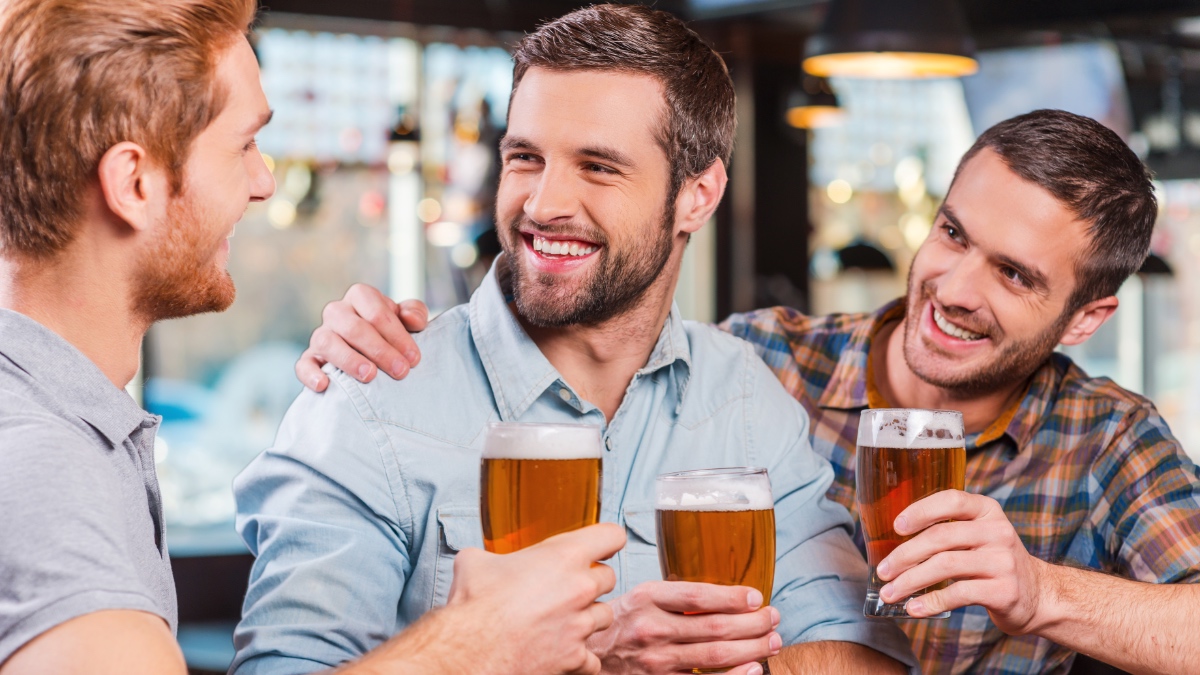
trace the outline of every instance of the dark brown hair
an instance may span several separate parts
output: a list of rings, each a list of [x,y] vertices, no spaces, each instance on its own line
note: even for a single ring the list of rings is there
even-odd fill
[[[729,165],[736,125],[734,88],[723,60],[675,15],[638,5],[603,4],[580,9],[544,24],[516,44],[513,92],[530,66],[554,70],[609,70],[654,76],[663,86],[666,104],[665,118],[656,136],[671,165],[671,201],[685,180],[701,174],[718,159]]]
[[[1043,109],[1024,114],[999,123],[985,131],[960,161],[958,171],[981,150],[988,148],[997,153],[1009,168],[1019,176],[1044,188],[1082,220],[1088,223],[1089,246],[1075,265],[1076,286],[1067,305],[1067,312],[1072,313],[1092,301],[1115,294],[1126,278],[1137,271],[1148,255],[1152,230],[1157,217],[1157,204],[1150,172],[1116,133],[1093,119],[1060,110]]]
[[[174,191],[182,188],[182,172],[192,141],[222,111],[228,94],[214,83],[218,54],[246,33],[255,14],[256,0],[0,0],[0,155],[6,158],[0,181],[0,254],[46,259],[70,244],[83,213],[83,189],[95,181],[99,161],[108,149],[124,140],[141,144],[153,159],[168,170]]]

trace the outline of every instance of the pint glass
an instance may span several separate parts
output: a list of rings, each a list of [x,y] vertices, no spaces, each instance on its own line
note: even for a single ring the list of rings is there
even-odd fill
[[[656,480],[657,501],[656,505],[657,545],[661,571],[664,580],[747,586],[761,591],[766,605],[770,601],[773,585],[775,561],[775,526],[773,502],[767,470],[762,468],[726,468],[662,474]],[[695,673],[719,671],[694,670]]]
[[[884,603],[878,595],[883,583],[876,574],[877,565],[899,545],[910,538],[897,535],[894,529],[895,518],[909,505],[935,492],[950,489],[965,489],[965,449],[961,412],[912,409],[876,409],[862,411],[857,442],[856,492],[862,530],[866,544],[870,575],[863,613],[869,617],[910,618],[905,609],[906,602],[913,597],[945,587],[950,582],[944,582],[918,592],[893,604]],[[948,611],[928,618],[949,618]]]
[[[599,520],[602,446],[599,426],[553,424],[494,423],[489,425],[482,455],[481,478],[481,517],[485,549],[494,553],[509,553],[530,546],[554,535],[595,524]]]

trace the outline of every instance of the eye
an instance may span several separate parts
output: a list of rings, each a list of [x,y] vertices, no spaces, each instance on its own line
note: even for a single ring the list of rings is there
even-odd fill
[[[1029,287],[1029,283],[1019,271],[1011,267],[1004,266],[1000,270],[1001,275],[1007,280],[1014,284],[1024,288]]]
[[[615,174],[618,172],[613,169],[604,165],[596,163],[589,163],[585,165],[585,170],[595,173],[608,174]]]
[[[957,227],[950,223],[946,223],[941,226],[941,228],[950,239],[956,242],[962,242],[962,238],[961,233]]]
[[[246,153],[253,149],[257,147],[256,139],[252,139],[250,142],[245,145],[242,151]]]
[[[506,157],[506,161],[510,163],[519,162],[535,162],[537,159],[536,155],[528,153],[512,153]]]

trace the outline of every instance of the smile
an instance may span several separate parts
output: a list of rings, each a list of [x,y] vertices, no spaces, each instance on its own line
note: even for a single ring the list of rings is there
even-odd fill
[[[589,255],[598,250],[598,246],[590,243],[576,240],[552,240],[536,235],[532,235],[532,245],[534,250],[541,253],[545,256],[568,256],[581,257]]]
[[[951,323],[934,308],[933,311],[933,319],[939,329],[948,335],[966,341],[974,341],[979,340],[985,337],[984,335],[972,332],[957,326]]]

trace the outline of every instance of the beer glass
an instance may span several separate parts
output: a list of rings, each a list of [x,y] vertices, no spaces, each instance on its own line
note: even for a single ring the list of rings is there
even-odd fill
[[[765,604],[769,604],[773,587],[775,560],[775,524],[772,494],[767,470],[762,468],[739,467],[660,474],[656,481],[656,521],[658,554],[663,578],[668,581],[685,581],[747,586],[761,591]],[[694,673],[721,672],[695,669]]]
[[[909,599],[946,586],[948,581],[920,591],[893,604],[884,603],[878,595],[883,583],[876,574],[877,565],[897,547],[912,536],[900,537],[894,530],[894,520],[909,505],[936,492],[949,489],[965,489],[965,451],[962,416],[961,412],[912,409],[875,409],[862,411],[857,441],[856,492],[862,530],[866,544],[870,575],[863,613],[869,617],[911,618],[904,607]],[[949,618],[949,611],[927,618]]]
[[[485,549],[494,553],[509,553],[530,546],[554,535],[595,524],[599,520],[602,446],[599,426],[561,424],[493,423],[488,428],[482,455],[481,474],[481,517]]]

